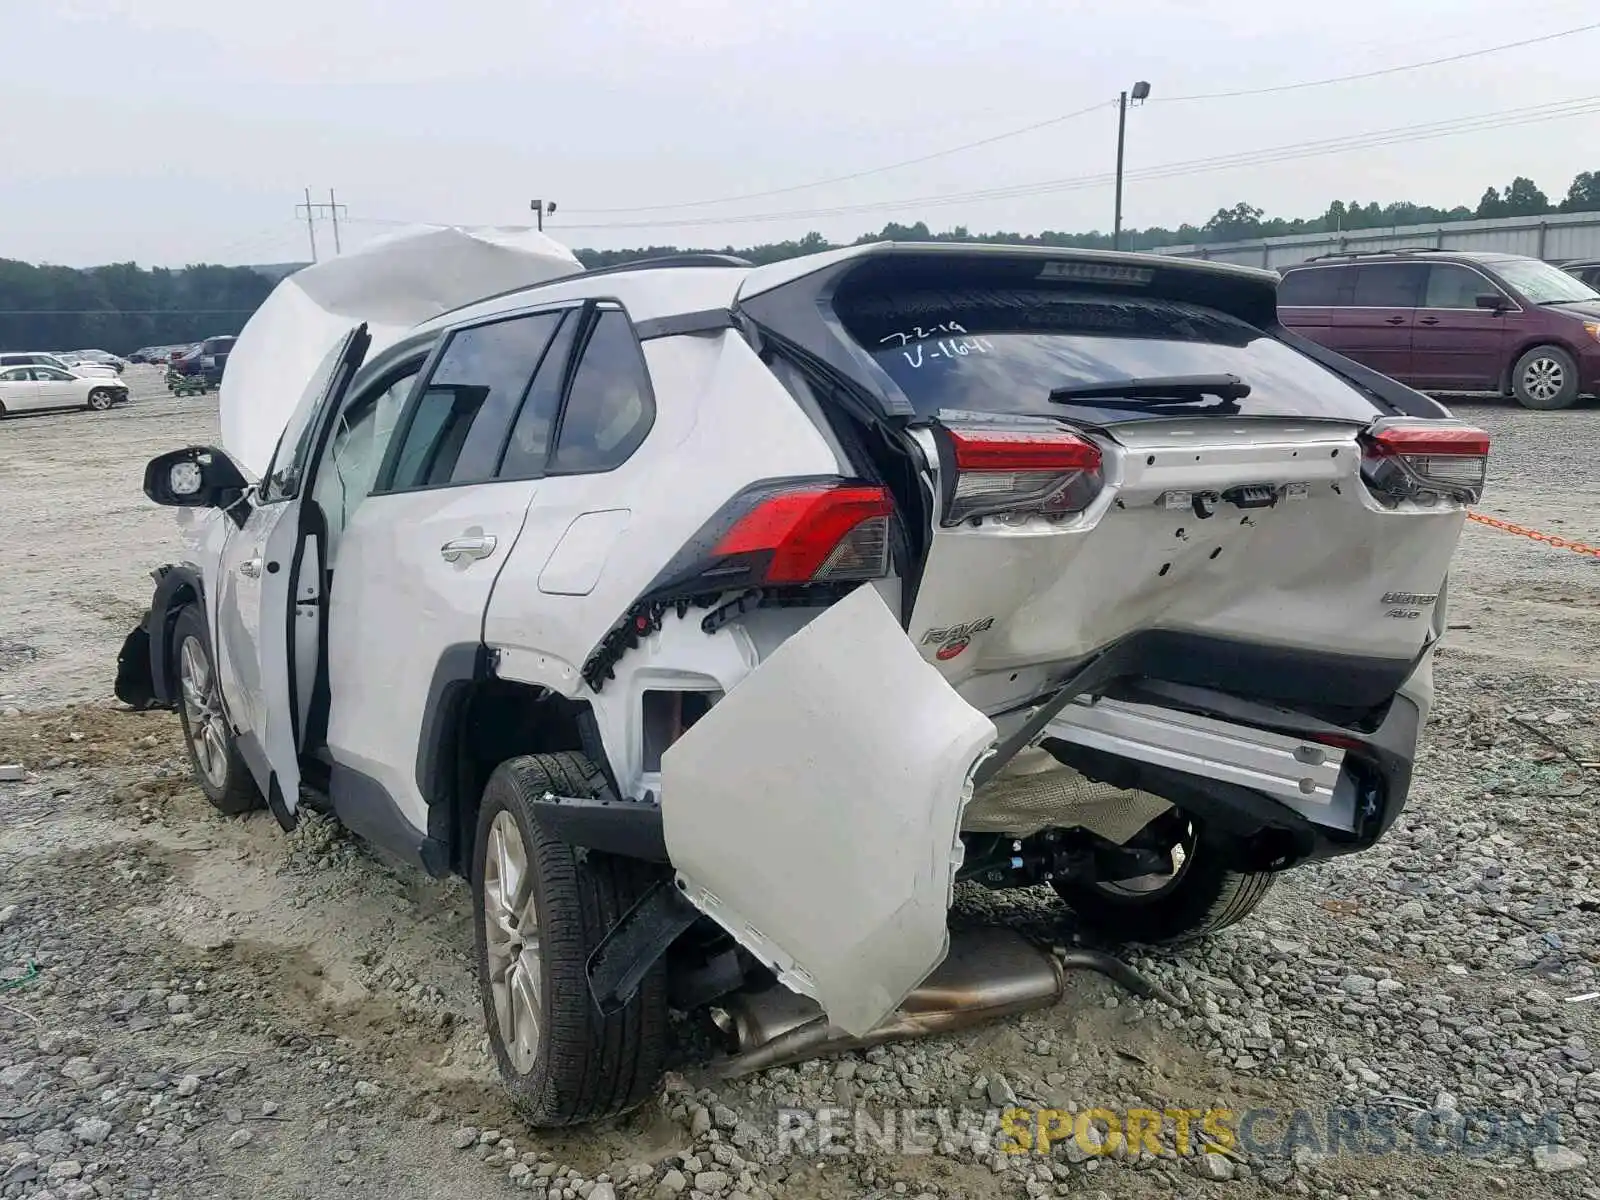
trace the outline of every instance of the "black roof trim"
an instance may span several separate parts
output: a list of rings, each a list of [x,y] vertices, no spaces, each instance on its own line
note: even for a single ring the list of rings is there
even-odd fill
[[[640,341],[673,336],[717,333],[735,327],[734,313],[727,309],[712,309],[708,310],[647,319],[633,323],[636,335]]]

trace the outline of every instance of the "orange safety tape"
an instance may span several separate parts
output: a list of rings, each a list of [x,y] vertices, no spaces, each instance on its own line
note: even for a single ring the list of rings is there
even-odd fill
[[[1467,515],[1469,519],[1497,529],[1527,537],[1533,540],[1545,543],[1554,548],[1563,549],[1600,558],[1600,548],[1591,546],[1534,530],[1479,513],[1469,511]]]

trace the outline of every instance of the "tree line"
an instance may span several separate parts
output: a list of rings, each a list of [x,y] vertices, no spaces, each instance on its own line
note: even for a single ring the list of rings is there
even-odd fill
[[[1475,207],[1460,205],[1447,209],[1405,202],[1334,201],[1317,217],[1288,219],[1266,216],[1264,210],[1245,202],[1219,209],[1205,223],[1123,230],[1122,248],[1148,251],[1162,246],[1226,242],[1298,234],[1311,234],[1568,212],[1600,212],[1600,170],[1576,175],[1562,201],[1554,202],[1530,179],[1519,176],[1503,189],[1488,187]],[[941,233],[931,232],[924,221],[909,225],[891,223],[848,244],[861,244],[877,241],[957,241],[1097,249],[1111,249],[1111,233],[1097,231],[1082,233],[1047,231],[1032,235],[1006,231],[976,235],[963,225]],[[814,231],[798,239],[743,248],[684,248],[660,245],[620,250],[577,250],[577,255],[589,269],[651,257],[692,251],[733,254],[759,265],[838,247]]]
[[[274,281],[249,267],[198,265],[181,269],[141,268],[131,262],[81,269],[0,259],[0,349],[63,351],[96,348],[126,355],[141,346],[184,343],[237,332],[274,287]]]
[[[125,353],[144,345],[188,342],[238,331],[283,274],[281,266],[266,274],[254,268],[200,265],[177,269],[144,269],[130,263],[79,269],[0,259],[0,349],[99,349]],[[1447,209],[1404,202],[1332,201],[1320,215],[1308,218],[1267,217],[1262,209],[1245,202],[1219,209],[1204,223],[1126,230],[1122,246],[1141,251],[1174,244],[1202,244],[1260,238],[1568,212],[1600,212],[1600,171],[1585,171],[1574,177],[1563,199],[1555,203],[1530,178],[1518,177],[1504,188],[1488,187],[1474,207],[1462,205]],[[1100,249],[1110,249],[1111,235],[1103,232],[973,233],[965,225],[935,233],[921,221],[909,225],[892,222],[850,244],[878,241],[955,241]],[[836,247],[822,235],[813,231],[800,238],[739,248],[729,245],[717,248],[656,245],[617,250],[578,249],[575,253],[588,269],[694,250],[731,254],[761,265]]]

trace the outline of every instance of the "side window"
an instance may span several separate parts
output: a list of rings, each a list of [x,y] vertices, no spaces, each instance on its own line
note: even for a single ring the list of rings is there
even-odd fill
[[[1475,309],[1477,295],[1498,290],[1486,279],[1474,271],[1457,265],[1435,264],[1430,267],[1423,307],[1447,309]]]
[[[25,368],[13,368],[0,375],[0,379],[9,382],[22,382],[31,380],[31,374],[29,370]]]
[[[503,479],[527,479],[542,476],[546,468],[552,435],[558,417],[567,366],[577,334],[583,323],[581,314],[575,311],[566,317],[547,351],[519,412],[504,454],[498,476]]]
[[[1353,305],[1358,307],[1415,308],[1420,302],[1426,265],[1421,264],[1399,263],[1364,265],[1357,268]]]
[[[327,522],[330,546],[328,557],[330,566],[340,535],[357,507],[371,492],[400,413],[423,363],[419,361],[408,366],[377,390],[370,390],[353,401],[342,413],[329,440],[311,491]]]
[[[600,310],[585,344],[564,404],[550,473],[592,473],[612,470],[626,461],[643,441],[654,421],[654,401],[643,356],[627,315],[619,310]]]
[[[1288,272],[1279,285],[1278,302],[1280,306],[1295,306],[1316,307],[1333,306],[1337,301],[1339,279],[1342,274],[1339,268],[1315,267]]]
[[[542,313],[460,330],[451,336],[413,412],[390,485],[394,491],[494,479],[512,421],[564,313]]]
[[[260,489],[260,503],[273,503],[291,499],[298,495],[307,467],[318,424],[315,418],[322,407],[321,401],[329,390],[334,375],[349,343],[348,338],[334,345],[312,376],[282,434]]]

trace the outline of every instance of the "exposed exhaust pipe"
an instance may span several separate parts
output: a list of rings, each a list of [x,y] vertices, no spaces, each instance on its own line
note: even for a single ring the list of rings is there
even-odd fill
[[[885,1022],[861,1038],[835,1031],[817,1004],[778,985],[763,992],[738,994],[713,1014],[716,1024],[735,1039],[738,1052],[715,1068],[722,1078],[739,1078],[761,1070],[822,1055],[945,1033],[1058,1003],[1065,993],[1065,968],[1087,968],[1106,975],[1138,995],[1181,1007],[1178,1000],[1112,956],[1093,950],[1072,950],[1061,960],[1009,929],[989,928],[952,933],[950,951],[943,963]]]

